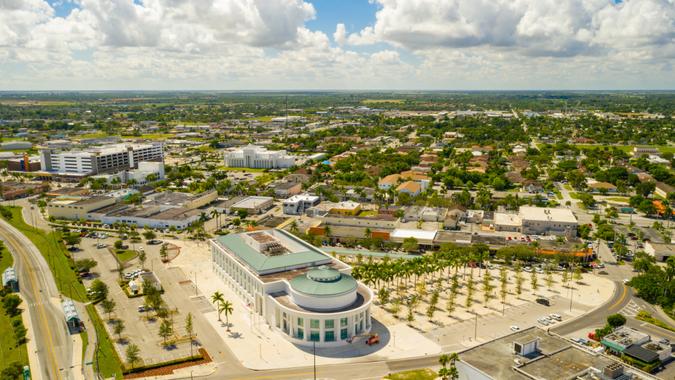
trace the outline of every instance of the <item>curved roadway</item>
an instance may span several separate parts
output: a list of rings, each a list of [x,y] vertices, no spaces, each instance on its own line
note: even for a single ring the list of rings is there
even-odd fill
[[[36,355],[39,361],[40,374],[34,374],[34,378],[53,379],[74,379],[70,366],[72,353],[72,342],[65,325],[64,316],[60,303],[60,295],[48,264],[38,249],[27,237],[4,220],[0,219],[0,236],[9,250],[14,255],[14,265],[19,279],[21,294],[25,302],[24,307],[27,307],[32,327],[32,333],[37,349]]]

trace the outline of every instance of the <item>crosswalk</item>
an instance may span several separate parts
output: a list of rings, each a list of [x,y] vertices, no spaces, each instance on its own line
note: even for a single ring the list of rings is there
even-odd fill
[[[619,313],[625,316],[630,317],[635,317],[642,308],[641,306],[637,304],[634,300],[632,300],[625,306],[623,307]]]

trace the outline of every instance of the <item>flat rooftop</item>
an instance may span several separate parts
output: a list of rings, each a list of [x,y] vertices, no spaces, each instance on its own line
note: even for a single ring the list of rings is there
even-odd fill
[[[563,339],[554,336],[550,336],[543,330],[533,327],[486,343],[468,350],[460,354],[460,359],[465,362],[488,375],[494,379],[507,380],[513,380],[530,379],[527,376],[514,370],[513,367],[516,366],[515,359],[519,359],[523,364],[531,361],[546,354],[556,352],[572,344]],[[536,338],[539,338],[539,345],[540,355],[527,358],[513,353],[513,341],[523,342],[531,340]]]
[[[519,210],[519,215],[523,220],[546,221],[551,221],[569,223],[577,223],[577,218],[570,209],[562,208],[542,208],[538,207],[522,206]]]
[[[615,362],[601,355],[595,355],[573,346],[570,346],[562,350],[548,356],[544,356],[518,367],[517,371],[521,371],[533,378],[542,379],[573,379],[587,372],[591,368],[601,370],[608,365]],[[555,373],[555,377],[551,376]]]
[[[276,229],[220,236],[212,240],[242,262],[253,271],[261,276],[278,272],[285,272],[295,269],[332,263],[333,259],[315,247],[285,231]],[[260,251],[248,242],[253,239],[258,242],[266,241],[272,239],[284,248],[282,254],[271,255]],[[248,238],[252,234],[256,239]],[[264,233],[268,237],[261,237]]]
[[[199,211],[179,207],[175,208],[164,209],[158,206],[143,206],[121,205],[113,205],[97,210],[97,213],[112,217],[119,217],[142,218],[156,220],[183,220],[191,217],[200,215]]]
[[[515,226],[519,226],[522,224],[522,220],[520,216],[516,214],[502,213],[496,212],[494,215],[494,221],[493,219],[495,225]]]
[[[273,197],[255,196],[251,196],[243,199],[231,205],[231,208],[240,209],[255,209],[260,207],[264,205],[269,202],[273,201]]]

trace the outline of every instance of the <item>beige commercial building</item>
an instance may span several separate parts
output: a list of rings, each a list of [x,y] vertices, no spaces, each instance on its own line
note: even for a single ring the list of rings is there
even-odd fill
[[[69,219],[74,220],[83,219],[87,219],[87,214],[98,209],[115,204],[116,201],[114,197],[104,196],[97,196],[89,198],[61,198],[51,201],[47,206],[48,215],[57,219]]]

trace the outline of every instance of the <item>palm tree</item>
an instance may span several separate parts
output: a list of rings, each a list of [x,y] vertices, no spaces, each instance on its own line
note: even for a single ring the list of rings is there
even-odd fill
[[[217,209],[214,208],[211,212],[211,217],[216,219],[216,225],[217,229],[220,229],[220,224],[219,220],[220,218],[220,214]]]
[[[223,312],[226,318],[227,331],[229,332],[230,331],[229,324],[229,317],[233,312],[233,306],[231,302],[229,301],[223,301],[219,310],[219,315],[221,311],[222,312]]]
[[[212,294],[211,301],[215,304],[218,311],[218,321],[221,321],[220,315],[222,311],[221,309],[221,305],[225,302],[224,296],[221,292],[217,291]]]

